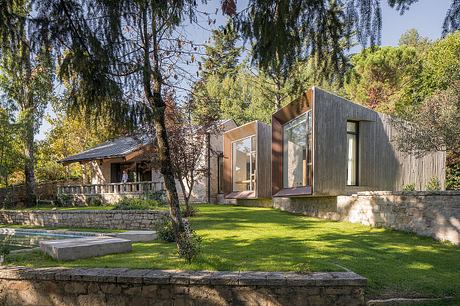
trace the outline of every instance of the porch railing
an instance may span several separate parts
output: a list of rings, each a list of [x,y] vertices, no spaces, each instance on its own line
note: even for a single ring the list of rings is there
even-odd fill
[[[142,181],[144,182],[113,183],[103,184],[79,185],[74,185],[58,186],[58,194],[83,194],[87,195],[106,194],[131,194],[135,193],[137,194],[159,192],[164,191],[164,182]]]

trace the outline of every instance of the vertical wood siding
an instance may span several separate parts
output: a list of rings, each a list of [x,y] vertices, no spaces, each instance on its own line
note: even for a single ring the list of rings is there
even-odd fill
[[[315,87],[314,92],[314,128],[313,195],[337,195],[362,190],[401,190],[406,184],[416,184],[416,190],[424,190],[428,182],[434,177],[439,178],[443,189],[445,178],[445,152],[434,152],[420,158],[398,151],[394,139],[397,132],[393,126],[390,117],[346,100]],[[347,144],[346,124],[347,120],[354,120],[359,121],[359,186],[346,186],[346,164]]]
[[[271,198],[271,131],[271,127],[264,123],[257,121],[257,147],[256,152],[257,156],[256,177],[256,187],[257,185],[256,193],[256,197],[261,198]]]

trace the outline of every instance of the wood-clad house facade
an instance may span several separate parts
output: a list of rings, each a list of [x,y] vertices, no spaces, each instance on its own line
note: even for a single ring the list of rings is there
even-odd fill
[[[224,194],[226,199],[250,199],[271,198],[271,127],[268,125],[259,121],[254,121],[230,130],[224,133],[224,165],[223,188]]]
[[[305,94],[273,114],[272,119],[272,195],[276,197],[307,196],[334,196],[361,191],[383,190],[396,191],[401,190],[405,185],[414,184],[417,190],[424,190],[428,182],[436,177],[441,183],[441,188],[444,189],[445,175],[445,152],[433,152],[421,157],[401,152],[397,148],[394,139],[397,132],[391,121],[390,117],[354,103],[315,87]]]

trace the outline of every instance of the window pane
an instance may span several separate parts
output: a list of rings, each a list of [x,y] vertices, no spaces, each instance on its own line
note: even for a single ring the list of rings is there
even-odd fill
[[[357,183],[356,176],[357,178],[357,135],[353,134],[347,134],[347,185],[356,185]]]
[[[233,191],[243,191],[254,190],[255,186],[255,173],[256,159],[254,143],[254,136],[247,138],[237,141],[232,144],[232,154],[233,170],[232,174],[233,182]]]
[[[304,186],[308,185],[307,161],[307,112],[287,124],[283,128],[283,182],[284,188],[290,188],[295,187]]]

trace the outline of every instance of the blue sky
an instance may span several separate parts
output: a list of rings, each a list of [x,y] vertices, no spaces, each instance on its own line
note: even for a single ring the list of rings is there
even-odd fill
[[[412,5],[410,9],[402,16],[395,10],[384,4],[382,8],[382,39],[381,41],[383,46],[396,46],[401,35],[409,29],[414,28],[423,36],[427,37],[433,41],[441,37],[442,28],[442,24],[446,13],[451,4],[451,0],[419,0],[419,2]],[[203,43],[210,37],[210,31],[205,28],[209,28],[206,17],[202,16],[198,20],[202,26],[194,26],[187,29],[187,32],[193,34],[191,37],[196,43]],[[46,132],[50,129],[50,125],[44,121],[36,138],[39,140],[44,138]],[[216,0],[210,0],[206,8],[206,12],[214,12],[219,6],[220,1]],[[216,19],[216,27],[226,22],[220,12],[216,15],[211,16]],[[247,1],[241,0],[238,3],[239,9],[245,6]],[[46,111],[52,116],[51,108]]]

